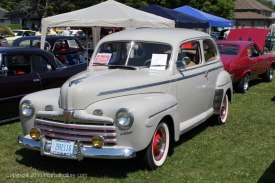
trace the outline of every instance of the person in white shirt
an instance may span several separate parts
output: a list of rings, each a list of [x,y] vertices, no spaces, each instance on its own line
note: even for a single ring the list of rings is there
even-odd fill
[[[50,29],[50,35],[52,36],[56,35],[56,33],[54,29]]]
[[[232,28],[227,28],[229,29],[225,32],[224,33],[224,40],[225,38],[225,41],[228,36],[230,32],[230,29]]]
[[[62,35],[65,36],[69,36],[70,33],[69,30],[71,28],[67,27],[66,30],[63,31]]]

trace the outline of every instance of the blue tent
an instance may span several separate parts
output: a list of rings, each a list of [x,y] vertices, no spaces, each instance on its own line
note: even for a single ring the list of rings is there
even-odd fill
[[[234,26],[234,22],[231,20],[226,19],[216,16],[212,15],[196,9],[186,5],[175,9],[174,10],[190,15],[191,15],[198,18],[209,22],[211,28],[212,27],[232,27]]]
[[[138,9],[152,14],[154,14],[168,19],[175,20],[176,25],[175,26],[175,27],[182,28],[207,28],[209,27],[209,23],[208,22],[198,18],[192,16],[187,14],[183,13],[170,9],[157,5],[152,5]]]

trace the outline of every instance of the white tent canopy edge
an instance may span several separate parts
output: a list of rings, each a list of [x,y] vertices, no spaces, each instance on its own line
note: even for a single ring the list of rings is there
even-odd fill
[[[100,27],[123,27],[127,30],[150,27],[153,28],[161,27],[164,28],[171,28],[175,27],[175,21],[158,16],[138,10],[120,3],[113,0],[108,0],[108,1],[89,7],[71,12],[57,15],[45,18],[42,19],[41,26],[41,49],[44,49],[45,39],[48,26],[49,27],[65,27],[69,26],[78,27],[91,27],[93,34],[93,43],[94,47],[95,47],[100,37]]]

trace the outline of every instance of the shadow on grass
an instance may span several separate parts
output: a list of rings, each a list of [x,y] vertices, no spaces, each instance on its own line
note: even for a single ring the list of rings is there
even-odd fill
[[[275,162],[274,160],[272,164],[271,164],[260,178],[258,181],[258,183],[274,183],[275,181],[275,173],[274,175],[275,169]]]
[[[81,161],[64,159],[54,158],[45,156],[41,156],[39,152],[24,148],[23,148],[15,152],[23,158],[21,160],[17,159],[16,162],[25,166],[33,168],[43,172],[45,174],[71,174],[76,176],[78,174],[85,174],[89,177],[106,178],[126,178],[129,172],[134,172],[140,170],[140,168],[135,159],[126,159],[118,160],[120,159],[115,160],[111,159],[95,159],[85,158]]]
[[[171,148],[168,155],[171,156],[174,152],[174,147],[175,147],[179,146],[195,137],[196,136],[201,133],[206,129],[209,127],[212,127],[218,125],[215,122],[214,116],[213,116],[201,124],[197,126],[189,131],[181,135],[179,141],[178,141],[173,144],[171,144],[175,146]]]

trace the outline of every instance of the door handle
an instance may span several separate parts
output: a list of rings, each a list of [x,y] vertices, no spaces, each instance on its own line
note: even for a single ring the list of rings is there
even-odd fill
[[[207,70],[204,74],[205,78],[206,77],[208,76],[208,72]]]
[[[41,80],[39,79],[33,79],[33,82],[39,82]]]

